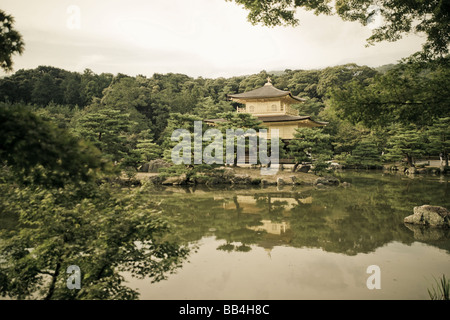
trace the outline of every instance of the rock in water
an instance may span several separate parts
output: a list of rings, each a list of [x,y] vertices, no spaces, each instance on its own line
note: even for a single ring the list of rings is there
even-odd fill
[[[439,227],[450,227],[450,213],[445,207],[426,205],[414,207],[414,214],[404,218],[404,223],[410,223],[419,225]]]
[[[240,185],[241,184],[250,184],[251,182],[251,178],[249,175],[245,174],[235,174],[231,179],[231,183],[234,184]]]
[[[185,174],[181,174],[180,176],[176,176],[168,177],[161,183],[164,185],[180,185],[187,184],[187,175]]]
[[[284,185],[285,183],[285,182],[282,178],[278,177],[277,180],[277,185],[280,186]]]
[[[333,177],[321,177],[319,178],[318,178],[314,181],[314,185],[320,185],[318,184],[327,185],[339,185],[340,183],[340,182],[337,178]]]
[[[309,165],[302,165],[296,170],[299,172],[308,173],[311,168],[311,166]]]

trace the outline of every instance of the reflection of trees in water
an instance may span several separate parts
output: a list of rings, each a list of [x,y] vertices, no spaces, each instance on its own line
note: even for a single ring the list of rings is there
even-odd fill
[[[231,196],[227,199],[214,199],[214,196],[194,196],[187,198],[178,196],[163,199],[162,206],[166,216],[177,226],[177,231],[170,236],[172,240],[184,242],[194,242],[200,240],[202,237],[214,234],[220,240],[225,240],[226,244],[219,247],[218,249],[226,251],[249,251],[250,247],[248,245],[257,243],[257,239],[259,235],[246,227],[260,225],[260,216],[245,214],[236,197]],[[234,204],[233,211],[224,207],[225,202],[230,202]],[[241,243],[237,246],[235,243]]]
[[[177,229],[183,239],[198,240],[205,235],[212,235],[208,230],[213,226],[215,236],[227,242],[218,249],[228,251],[235,251],[239,244],[247,245],[254,244],[266,247],[271,247],[282,244],[297,247],[311,247],[351,255],[370,252],[392,241],[397,241],[408,244],[414,241],[422,241],[445,248],[449,239],[445,235],[440,244],[432,239],[416,239],[413,232],[404,225],[403,218],[411,213],[414,206],[430,203],[446,206],[450,203],[443,203],[444,196],[448,193],[448,187],[439,183],[371,174],[366,175],[350,175],[340,178],[353,183],[350,188],[334,187],[323,189],[304,188],[281,192],[270,189],[250,189],[233,192],[223,192],[221,197],[215,199],[209,195],[178,199],[179,206],[171,199],[172,214],[179,213],[177,217],[179,225]],[[283,223],[288,230],[282,233],[269,232],[272,225],[274,229]]]
[[[128,197],[112,195],[111,190],[97,190],[95,195],[81,202],[62,198],[55,191],[29,192],[22,190],[20,201],[12,201],[28,207],[2,207],[4,221],[10,222],[2,226],[0,273],[0,293],[16,298],[39,297],[57,299],[127,299],[137,298],[137,293],[124,285],[120,272],[127,271],[138,277],[149,277],[157,282],[180,267],[187,253],[186,245],[196,243],[204,237],[214,235],[222,244],[216,249],[228,252],[248,252],[255,245],[269,250],[275,246],[286,245],[297,247],[321,248],[326,251],[351,255],[370,252],[393,241],[408,243],[421,241],[450,251],[449,233],[407,227],[402,223],[405,216],[411,214],[414,206],[428,203],[450,207],[447,183],[428,183],[424,180],[401,177],[365,175],[361,174],[341,178],[351,182],[351,188],[333,187],[322,189],[307,187],[280,192],[273,188],[229,190],[201,192],[192,189],[190,193],[156,193],[136,190]],[[82,290],[68,290],[66,286],[66,267],[77,264],[82,270]],[[13,196],[11,191],[1,190],[5,199]],[[19,220],[13,219],[21,209],[24,213]],[[169,230],[165,220],[172,226]]]
[[[320,205],[313,209],[296,209],[292,210],[291,226],[294,237],[292,244],[298,246],[306,245],[307,246],[320,247],[328,251],[356,254],[360,252],[369,252],[392,241],[399,241],[405,243],[410,243],[417,240],[442,247],[448,247],[448,239],[444,235],[441,245],[424,238],[420,239],[415,238],[412,232],[404,225],[403,220],[405,216],[411,214],[414,206],[421,205],[425,203],[438,203],[449,206],[443,196],[447,191],[438,183],[432,182],[397,179],[387,176],[376,175],[372,174],[357,176],[349,179],[353,186],[349,188],[335,188],[324,190],[318,190],[313,193],[314,203]]]
[[[283,213],[288,209],[288,201],[284,200],[287,198],[274,194],[269,193],[267,194],[255,194],[254,198],[256,201],[256,206],[262,209],[261,212],[264,216],[269,215],[272,220],[277,221],[281,221],[283,217]],[[282,200],[278,200],[281,198]]]

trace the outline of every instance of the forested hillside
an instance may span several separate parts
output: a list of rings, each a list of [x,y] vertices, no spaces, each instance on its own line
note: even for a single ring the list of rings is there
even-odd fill
[[[272,72],[263,71],[253,75],[211,79],[199,77],[194,78],[181,74],[154,74],[150,77],[139,75],[134,77],[122,74],[113,75],[108,73],[96,74],[87,68],[82,74],[44,65],[32,70],[21,70],[0,80],[0,99],[5,105],[26,106],[45,119],[52,120],[61,128],[66,128],[81,138],[90,141],[109,158],[126,166],[136,168],[149,158],[161,156],[164,150],[160,147],[171,133],[168,129],[183,125],[183,121],[216,117],[220,113],[233,112],[238,105],[229,101],[226,95],[244,92],[263,86],[269,76],[275,87],[307,99],[305,103],[296,106],[300,114],[313,116],[317,120],[330,122],[320,133],[328,136],[326,145],[318,153],[327,155],[327,160],[334,158],[348,165],[371,167],[379,165],[384,161],[396,161],[404,159],[412,166],[416,158],[448,154],[449,93],[450,79],[448,58],[433,63],[409,62],[375,68],[353,64],[342,65],[316,70],[288,70]],[[294,147],[290,151],[295,158],[300,151]],[[303,140],[311,136],[299,133]],[[406,136],[410,142],[404,143]]]

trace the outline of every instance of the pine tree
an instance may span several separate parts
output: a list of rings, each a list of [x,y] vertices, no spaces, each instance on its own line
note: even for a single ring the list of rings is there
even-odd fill
[[[361,141],[352,152],[350,157],[345,161],[350,165],[361,166],[367,169],[371,167],[377,166],[381,166],[381,153],[375,141],[370,137],[368,137]]]
[[[450,130],[449,132],[450,124],[450,117],[443,118],[439,118],[435,120],[432,126],[430,126],[428,130],[429,148],[432,153],[440,154],[445,162],[445,166],[448,167],[449,165],[450,140]]]
[[[92,141],[99,150],[113,161],[119,161],[128,153],[126,133],[134,123],[130,119],[130,115],[113,108],[103,107],[87,113],[78,119],[75,130],[78,135],[88,141]]]
[[[288,147],[291,155],[295,160],[294,171],[299,164],[303,162],[312,162],[314,166],[314,171],[317,172],[329,167],[326,161],[331,159],[332,153],[330,139],[330,135],[323,133],[323,128],[298,128],[295,134]]]
[[[251,114],[245,113],[228,112],[217,115],[226,121],[217,124],[219,131],[220,129],[225,136],[227,130],[236,130],[240,129],[244,131],[244,135],[247,130],[255,130],[256,134],[260,129],[266,129],[263,125],[262,121],[259,120]],[[234,139],[235,153],[233,156],[233,166],[236,166],[238,161],[238,156],[237,152],[238,148],[245,148],[245,154],[249,156],[248,159],[250,163],[254,162],[256,164],[257,161],[251,157],[250,150],[250,137],[244,139],[244,145],[239,145],[239,141],[242,141],[236,137]],[[225,150],[226,146],[224,142],[224,155],[226,154]],[[256,155],[259,160],[259,153]],[[268,142],[268,148],[270,148],[270,144]],[[263,139],[260,136],[259,139]],[[229,163],[227,160],[225,163]]]
[[[418,157],[424,154],[425,142],[425,136],[423,132],[417,130],[416,126],[399,126],[391,130],[391,135],[388,140],[388,152],[385,156],[386,160],[397,161],[405,159],[409,167],[414,167],[414,160]]]

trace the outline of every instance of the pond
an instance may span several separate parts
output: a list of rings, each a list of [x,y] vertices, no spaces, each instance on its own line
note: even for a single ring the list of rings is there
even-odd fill
[[[182,267],[164,281],[153,283],[146,279],[137,279],[123,273],[130,287],[139,291],[141,299],[391,299],[430,299],[428,292],[442,275],[450,276],[450,230],[414,228],[404,224],[403,218],[413,213],[413,207],[428,204],[450,208],[450,196],[449,177],[429,176],[408,177],[404,175],[365,171],[336,173],[340,180],[351,184],[347,187],[302,187],[214,188],[199,187],[183,188],[167,187],[148,195],[160,201],[166,215],[174,226],[173,239],[193,245],[195,249]],[[368,282],[380,287],[369,289]],[[374,265],[378,270],[367,269]]]

